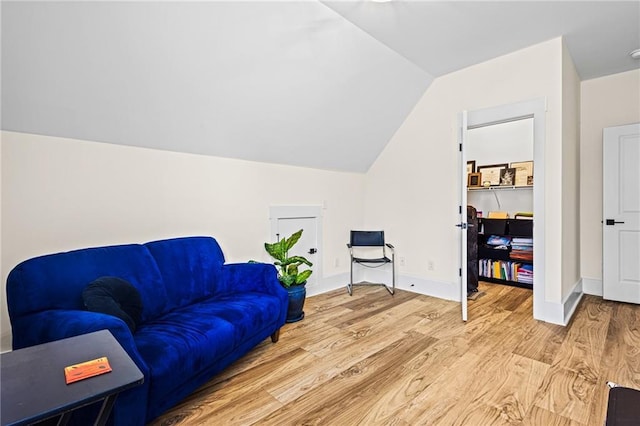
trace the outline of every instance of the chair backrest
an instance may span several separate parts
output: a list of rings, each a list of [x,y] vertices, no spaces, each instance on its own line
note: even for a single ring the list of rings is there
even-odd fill
[[[363,246],[375,247],[376,246],[384,246],[385,242],[384,235],[384,231],[353,231],[352,229],[350,236],[350,243],[352,247]]]

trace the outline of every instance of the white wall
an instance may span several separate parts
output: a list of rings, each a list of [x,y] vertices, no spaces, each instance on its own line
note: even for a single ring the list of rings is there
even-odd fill
[[[457,116],[463,109],[472,110],[546,97],[547,103],[545,146],[545,179],[544,188],[546,225],[545,268],[547,301],[558,304],[562,301],[561,266],[561,220],[550,220],[561,217],[562,193],[561,177],[562,157],[562,39],[554,39],[436,79],[421,99],[367,174],[365,202],[365,225],[371,228],[384,228],[400,252],[404,253],[406,266],[399,273],[433,283],[449,294],[455,294],[458,285],[459,249],[459,229],[453,226],[458,221],[459,189],[459,155],[457,143]],[[433,270],[428,269],[429,262],[433,262]]]
[[[8,315],[6,309],[6,293],[4,290],[4,284],[2,284],[2,291],[0,299],[0,352],[2,352],[9,349],[11,344],[10,337]],[[2,165],[2,155],[3,149],[2,138],[0,135],[0,278],[5,284],[6,280],[6,275],[5,268],[1,261],[2,257],[2,210],[1,206],[2,202],[2,195],[3,181],[2,177],[4,173]]]
[[[212,235],[221,243],[228,262],[255,260],[271,261],[262,248],[270,236],[269,205],[324,205],[328,206],[323,212],[323,242],[325,262],[318,271],[330,282],[332,276],[348,272],[348,253],[345,246],[350,229],[362,226],[364,175],[219,158],[19,133],[2,132],[2,294],[10,270],[21,261],[37,255],[93,246],[127,243],[139,243],[167,237],[194,235]],[[8,333],[6,302],[2,297],[2,334]],[[335,258],[340,258],[340,267],[335,267]]]
[[[580,80],[572,59],[565,45],[563,43],[562,58],[562,195],[562,294],[563,302],[571,296],[574,291],[580,293],[580,242],[579,238],[580,214],[579,196],[580,172],[579,156],[580,122]]]
[[[585,283],[585,292],[602,296],[602,132],[604,128],[640,122],[640,69],[581,82],[580,165],[581,170],[580,183],[580,230],[581,274]]]
[[[471,129],[467,133],[466,153],[467,161],[476,161],[476,167],[494,164],[509,164],[522,161],[532,161],[534,157],[534,144],[533,137],[534,131],[533,118],[519,120]],[[489,211],[507,211],[512,218],[519,212],[533,212],[533,192],[531,188],[514,190],[510,189],[496,190],[470,190],[467,194],[467,204],[473,206],[487,218]]]

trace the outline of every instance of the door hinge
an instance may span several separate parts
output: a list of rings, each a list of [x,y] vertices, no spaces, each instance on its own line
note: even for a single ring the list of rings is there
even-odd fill
[[[459,268],[459,275],[461,278],[462,274],[462,268]]]
[[[462,214],[462,206],[459,206],[459,214]]]
[[[462,152],[462,145],[460,142],[459,147],[459,151]]]

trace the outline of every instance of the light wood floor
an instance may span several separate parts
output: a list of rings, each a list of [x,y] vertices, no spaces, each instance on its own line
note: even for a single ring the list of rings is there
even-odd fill
[[[202,424],[229,425],[473,425],[602,425],[605,417],[608,380],[640,389],[640,306],[604,301],[599,297],[585,296],[568,328],[532,320],[532,291],[481,282],[485,295],[469,303],[469,322],[462,323],[458,303],[400,291],[392,298],[382,287],[356,287],[351,298],[344,289],[306,299],[304,321],[284,326],[278,343],[272,344],[268,339],[196,392],[181,404],[153,422],[153,426]]]

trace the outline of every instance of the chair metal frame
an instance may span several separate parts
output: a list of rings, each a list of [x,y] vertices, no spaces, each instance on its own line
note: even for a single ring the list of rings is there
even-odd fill
[[[355,231],[351,230],[350,241],[347,245],[349,249],[351,262],[350,263],[350,281],[347,287],[349,295],[353,295],[353,288],[355,285],[362,286],[384,286],[391,295],[395,294],[395,249],[393,245],[385,242],[384,235],[384,231]],[[369,264],[375,264],[379,267],[391,263],[392,283],[391,287],[384,283],[366,283],[362,282],[358,283],[353,283],[353,269],[354,263],[366,266]],[[378,247],[382,248],[382,258],[363,258],[354,256],[354,247]],[[391,258],[387,257],[387,248],[391,253]]]

